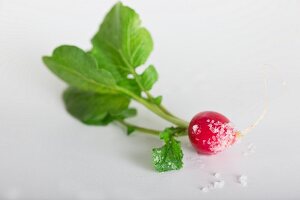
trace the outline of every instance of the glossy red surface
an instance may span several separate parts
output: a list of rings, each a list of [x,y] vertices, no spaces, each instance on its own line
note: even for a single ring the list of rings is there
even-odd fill
[[[189,129],[188,129],[190,141],[198,153],[207,154],[215,154],[224,150],[233,144],[236,140],[237,133],[236,132],[230,123],[230,120],[221,114],[216,112],[208,111],[204,111],[206,112],[201,112],[194,116],[189,125]]]

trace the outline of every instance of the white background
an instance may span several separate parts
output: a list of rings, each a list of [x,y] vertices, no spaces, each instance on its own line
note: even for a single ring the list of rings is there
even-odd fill
[[[62,103],[61,94],[66,85],[49,72],[41,61],[41,56],[50,54],[55,47],[61,44],[73,44],[85,49],[90,49],[90,40],[105,14],[115,2],[106,0],[54,0],[50,1],[34,0],[0,0],[0,199],[132,199],[300,199],[300,171],[300,131],[299,96],[300,73],[300,0],[255,0],[251,1],[157,0],[148,1],[130,0],[123,2],[140,12],[143,23],[151,32],[155,43],[155,49],[148,62],[156,65],[161,78],[152,92],[156,95],[163,94],[165,105],[176,114],[188,120],[196,113],[205,110],[215,110],[228,116],[238,128],[245,128],[254,121],[263,108],[263,68],[267,68],[268,79],[269,111],[263,122],[239,143],[227,151],[215,156],[204,156],[196,154],[186,139],[182,139],[185,164],[183,170],[160,174],[154,171],[151,165],[151,149],[162,144],[157,138],[137,133],[128,138],[118,126],[98,127],[85,126],[67,114]],[[131,121],[150,127],[163,128],[169,124],[140,107],[139,117]],[[220,172],[225,184],[224,189],[214,189],[204,194],[200,189],[214,181],[213,172]],[[237,181],[237,175],[248,175],[248,187],[242,187]],[[256,147],[256,152],[250,156],[242,156],[252,142]]]

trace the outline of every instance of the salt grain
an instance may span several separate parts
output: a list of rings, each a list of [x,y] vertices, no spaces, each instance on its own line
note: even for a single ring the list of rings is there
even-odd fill
[[[239,181],[247,181],[248,177],[244,175],[240,175],[242,176],[239,176]]]
[[[201,190],[203,192],[208,192],[208,188],[206,187],[202,187]]]
[[[219,187],[222,188],[224,187],[225,183],[225,182],[226,181],[223,180],[219,181]]]
[[[244,188],[245,187],[247,186],[247,182],[241,182],[241,184]]]
[[[200,188],[202,192],[208,192],[210,190],[214,189],[219,188],[219,189],[224,187],[225,183],[225,181],[223,180],[218,180],[220,181],[216,181],[211,183],[206,186]]]
[[[209,189],[213,189],[214,187],[214,183],[210,183],[208,186]]]
[[[217,188],[218,186],[218,182],[217,181],[213,183],[214,188]]]
[[[199,127],[198,125],[195,125],[191,128],[194,130],[192,131],[196,133]]]
[[[238,177],[238,181],[241,185],[245,187],[246,185],[247,187],[247,183],[248,177],[244,175],[242,175]]]
[[[225,181],[223,180],[219,181],[215,181],[214,184],[214,188],[223,188],[225,184]]]
[[[192,126],[192,131],[193,129],[192,133],[197,135],[201,133],[201,131],[200,127],[196,124]]]
[[[216,178],[220,178],[220,173],[217,172],[212,175]]]

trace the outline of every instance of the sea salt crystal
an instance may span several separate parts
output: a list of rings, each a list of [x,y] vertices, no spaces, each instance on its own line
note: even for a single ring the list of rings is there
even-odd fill
[[[213,189],[214,187],[214,183],[211,183],[208,185],[208,189]]]
[[[201,190],[203,192],[208,192],[208,188],[206,187],[202,187]]]
[[[242,175],[238,177],[238,181],[241,185],[245,187],[246,185],[247,187],[247,183],[248,177],[244,175]]]
[[[217,181],[213,183],[214,188],[217,188],[218,186],[218,182]]]
[[[196,133],[199,127],[197,124],[192,127],[194,133]]]
[[[219,181],[215,181],[214,184],[214,188],[223,188],[225,184],[225,181],[223,180]]]
[[[217,172],[212,175],[216,178],[220,178],[220,173]]]
[[[219,181],[219,187],[222,188],[224,187],[225,183],[225,182],[226,181],[223,180]]]
[[[247,186],[247,182],[241,182],[241,184],[244,188],[245,187]]]
[[[240,177],[239,175],[239,179],[240,183],[242,181],[247,181],[248,177],[245,175],[241,175]]]

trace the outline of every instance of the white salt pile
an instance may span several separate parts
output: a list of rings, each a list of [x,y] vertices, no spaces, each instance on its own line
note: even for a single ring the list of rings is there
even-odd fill
[[[201,191],[204,192],[208,192],[209,190],[216,189],[220,189],[224,187],[225,183],[225,181],[223,180],[218,180],[216,181],[215,181],[207,185],[208,186],[201,187]],[[217,172],[216,172],[212,174],[215,178],[219,179],[221,176],[221,174]]]
[[[238,181],[241,185],[245,187],[246,186],[247,186],[248,177],[244,175],[242,175],[238,177]]]

